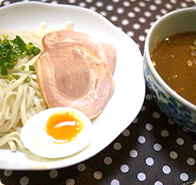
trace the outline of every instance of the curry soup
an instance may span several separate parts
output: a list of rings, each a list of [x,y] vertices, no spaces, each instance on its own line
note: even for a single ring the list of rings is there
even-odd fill
[[[189,101],[196,105],[196,32],[189,32],[187,33],[183,33],[174,35],[170,37],[164,39],[155,49],[152,53],[151,58],[156,69],[159,74],[168,85],[180,95]]]

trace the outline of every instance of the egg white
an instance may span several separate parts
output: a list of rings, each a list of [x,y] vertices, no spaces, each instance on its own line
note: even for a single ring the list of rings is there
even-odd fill
[[[33,153],[39,156],[49,158],[59,158],[69,156],[75,154],[85,148],[90,142],[92,135],[92,124],[90,120],[86,115],[79,111],[75,109],[66,107],[59,107],[57,108],[53,108],[47,109],[35,115],[26,122],[21,131],[21,139],[25,147]],[[60,111],[70,111],[74,112],[80,117],[84,124],[83,128],[80,133],[79,133],[75,139],[69,142],[61,144],[56,144],[52,142],[50,138],[45,131],[46,129],[46,124],[49,117],[53,114]]]

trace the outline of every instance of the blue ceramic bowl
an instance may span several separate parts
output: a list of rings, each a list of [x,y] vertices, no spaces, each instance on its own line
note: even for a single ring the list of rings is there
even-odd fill
[[[150,55],[159,42],[165,38],[174,34],[183,32],[194,31],[196,32],[196,8],[194,7],[192,8],[187,8],[176,10],[165,15],[155,22],[149,31],[146,38],[144,52],[144,72],[147,85],[155,100],[160,108],[167,116],[171,118],[177,123],[185,128],[190,131],[196,133],[196,106],[185,99],[179,95],[172,89],[166,84],[157,72],[152,63]]]

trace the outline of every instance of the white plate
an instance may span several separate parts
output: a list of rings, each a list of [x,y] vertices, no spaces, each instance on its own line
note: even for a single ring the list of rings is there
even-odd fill
[[[91,144],[84,150],[78,154],[70,157],[54,160],[49,160],[38,157],[34,155],[26,155],[20,152],[13,153],[8,150],[2,149],[0,151],[0,169],[27,170],[40,170],[66,167],[83,161],[95,155],[106,147],[120,135],[130,124],[135,118],[139,112],[143,103],[145,94],[145,83],[143,73],[143,68],[142,57],[137,45],[131,38],[120,30],[99,14],[87,9],[79,7],[67,5],[54,5],[43,3],[27,2],[9,5],[0,9],[0,29],[15,29],[19,30],[26,29],[30,30],[39,28],[41,22],[47,22],[49,26],[57,28],[64,28],[65,23],[68,21],[74,21],[74,30],[86,33],[103,41],[113,44],[117,52],[117,62],[114,75],[115,91],[113,96],[98,119],[95,120],[93,124],[93,136]]]

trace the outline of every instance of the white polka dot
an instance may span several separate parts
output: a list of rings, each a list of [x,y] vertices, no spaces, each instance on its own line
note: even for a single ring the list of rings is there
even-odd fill
[[[154,144],[154,150],[156,151],[160,151],[162,148],[163,147],[159,144],[158,143]]]
[[[180,6],[184,8],[188,6],[187,3],[183,2],[179,4],[182,5]]]
[[[111,21],[117,21],[118,19],[118,17],[116,16],[112,16],[110,17]]]
[[[102,1],[98,1],[97,3],[96,1],[96,6],[98,7],[102,7],[104,5]]]
[[[154,1],[156,5],[157,3],[158,5],[162,3],[162,0],[156,0]]]
[[[191,166],[194,166],[195,164],[195,159],[193,158],[188,158],[187,160],[187,164]]]
[[[111,0],[115,3],[117,3],[121,0]]]
[[[84,7],[86,6],[86,3],[85,2],[81,2],[80,1],[79,6]]]
[[[168,122],[170,125],[174,125],[176,123],[171,119],[169,117]]]
[[[117,142],[114,144],[114,149],[116,150],[120,150],[122,147],[121,143]]]
[[[58,4],[58,1],[54,0],[50,3],[53,4]]]
[[[155,119],[159,119],[160,117],[160,113],[156,112],[155,113],[154,111],[153,116]]]
[[[142,1],[140,1],[139,4],[139,6],[144,7],[146,6],[146,3]]]
[[[158,14],[158,15],[155,16],[156,19],[158,19],[162,17],[162,16]]]
[[[156,181],[154,185],[162,185],[164,184],[160,181]]]
[[[152,98],[153,98],[151,94],[147,94],[146,97],[147,100],[152,100]]]
[[[140,23],[145,23],[146,21],[147,20],[143,17],[140,17],[139,20]]]
[[[149,8],[151,11],[155,11],[157,8],[157,6],[155,5],[150,5]]]
[[[99,12],[102,14],[100,15],[107,16],[107,12],[103,11]]]
[[[123,4],[123,6],[128,7],[130,6],[130,2],[126,1],[124,1]]]
[[[87,3],[92,3],[94,1],[92,0],[86,0]]]
[[[9,5],[10,3],[10,1],[3,1],[4,6],[5,5]]]
[[[29,183],[29,178],[25,176],[20,179],[20,184],[23,185],[28,185]]]
[[[75,180],[71,178],[67,179],[65,183],[67,184],[65,185],[75,185]]]
[[[189,178],[188,174],[186,173],[181,173],[180,175],[180,179],[183,181],[187,181]]]
[[[153,125],[149,123],[148,122],[145,126],[146,130],[150,131],[153,130]]]
[[[163,14],[166,14],[168,11],[166,9],[162,9],[159,11]]]
[[[146,17],[150,17],[152,15],[151,12],[147,11],[145,11],[144,14]]]
[[[138,137],[138,141],[140,144],[144,144],[146,142],[146,138],[144,136],[140,136]]]
[[[124,13],[124,9],[122,8],[117,8],[117,13],[120,14]]]
[[[177,159],[178,155],[175,151],[171,151],[170,153],[170,157],[173,159]]]
[[[49,174],[50,178],[56,178],[58,175],[58,171],[56,170],[52,170],[48,172],[50,173]]]
[[[12,175],[13,173],[13,171],[11,170],[5,170],[4,172],[4,176],[8,177]]]
[[[138,152],[135,150],[131,150],[129,153],[130,157],[133,157],[134,158],[138,156]]]
[[[139,173],[138,173],[137,177],[139,181],[145,181],[146,179],[146,177],[145,173],[141,172]]]
[[[155,22],[150,22],[150,26],[152,26],[154,23]]]
[[[146,109],[147,108],[143,105],[141,109],[141,112],[144,112]]]
[[[111,182],[111,185],[120,185],[120,184],[119,180],[115,179],[114,178]]]
[[[138,37],[139,40],[143,42],[144,40],[145,42],[145,36],[141,35]],[[143,109],[143,110],[147,110],[145,109],[147,108]]]
[[[128,12],[128,17],[132,17],[131,18],[135,17],[135,13],[133,12]]]
[[[129,166],[125,164],[121,165],[120,169],[123,173],[127,173],[129,170]]]
[[[145,161],[148,166],[150,166],[154,165],[154,159],[153,159],[150,157],[148,157]]]
[[[127,129],[125,129],[122,134],[124,134],[122,135],[126,137],[130,136],[130,131]]]
[[[77,166],[78,171],[80,171],[81,172],[86,170],[86,165],[82,163]]]
[[[167,165],[165,165],[165,167],[164,165],[162,169],[165,174],[169,174],[171,172],[171,168]]]
[[[104,158],[104,162],[107,166],[108,165],[112,164],[112,158],[110,157],[106,157]]]
[[[94,178],[98,180],[102,178],[103,176],[102,172],[99,171],[95,171],[97,172],[94,172],[93,177],[94,175]]]
[[[96,7],[92,6],[88,9],[90,9],[94,11],[96,11]],[[100,13],[102,14],[101,11]],[[103,14],[103,16],[104,16],[104,15]]]
[[[170,0],[171,3],[176,4],[177,2],[177,0]]]
[[[136,12],[140,12],[141,9],[139,7],[135,7],[132,9]]]
[[[136,23],[134,25],[133,23],[133,28],[136,30],[140,29],[141,25],[140,27],[140,24]]]
[[[196,152],[196,144],[193,145],[193,150],[195,150]]]
[[[75,3],[77,1],[75,0],[69,0],[69,3]]]
[[[149,28],[145,28],[144,31],[147,35],[147,32],[148,34]]]
[[[115,8],[111,5],[107,5],[106,8],[107,11],[111,11]]]
[[[163,137],[168,137],[169,136],[169,132],[167,130],[163,130],[162,129],[161,134]]]
[[[180,138],[177,138],[176,143],[179,145],[183,145],[184,143],[184,139]]]
[[[165,6],[167,9],[172,9],[172,5],[168,3],[166,3]]]
[[[124,26],[129,24],[129,20],[127,19],[123,19],[121,23],[123,24],[121,25],[125,25]]]
[[[133,121],[133,123],[137,123],[138,122],[138,118],[135,118]],[[130,33],[129,31],[128,34]],[[134,34],[133,33],[133,35],[134,35]]]
[[[128,31],[127,34],[131,37],[135,36],[134,35],[134,32],[130,31]],[[135,120],[132,122],[135,123],[137,122],[134,122]]]

